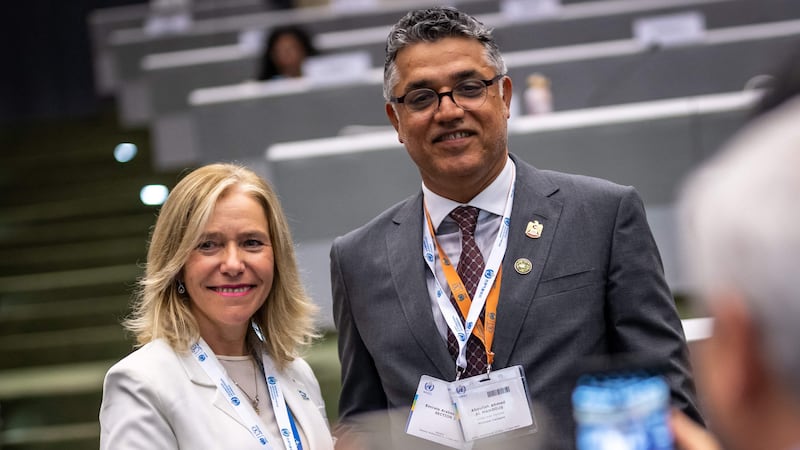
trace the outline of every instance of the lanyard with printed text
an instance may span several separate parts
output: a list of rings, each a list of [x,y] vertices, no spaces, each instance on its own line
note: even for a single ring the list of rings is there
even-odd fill
[[[486,266],[476,290],[474,299],[470,297],[448,257],[437,243],[429,213],[424,206],[427,225],[423,229],[423,258],[434,276],[436,300],[448,326],[456,338],[459,350],[456,362],[458,374],[466,367],[466,346],[469,336],[474,333],[483,343],[487,353],[487,365],[490,371],[494,354],[491,350],[494,335],[501,280],[501,266],[508,240],[511,210],[513,202],[514,188],[512,176],[512,183],[508,194],[500,228],[490,251]],[[445,277],[462,315],[456,311],[443,290],[436,274],[434,263],[434,252],[436,248]],[[486,305],[485,326],[481,321],[479,315]],[[466,319],[462,322],[461,315]]]
[[[293,416],[286,403],[283,392],[280,388],[278,380],[275,376],[265,374],[274,373],[277,371],[272,362],[265,354],[262,354],[262,362],[273,409],[286,450],[301,450],[303,449]]]
[[[205,341],[201,339],[191,346],[191,352],[205,372],[216,384],[219,391],[226,397],[248,429],[261,446],[266,449],[273,449],[262,429],[263,423],[249,402],[242,402],[240,395],[235,389],[234,384]],[[302,450],[299,435],[280,388],[276,377],[272,375],[265,375],[273,409],[286,450]],[[272,373],[274,367],[265,355],[261,355],[265,374]]]

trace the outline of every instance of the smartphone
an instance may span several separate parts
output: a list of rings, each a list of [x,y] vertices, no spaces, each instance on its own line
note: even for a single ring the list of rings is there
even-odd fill
[[[634,357],[627,357],[586,364],[577,380],[572,395],[573,411],[576,422],[576,446],[578,450],[674,450],[674,444],[669,425],[670,388],[662,375],[659,365],[646,363],[641,359]]]

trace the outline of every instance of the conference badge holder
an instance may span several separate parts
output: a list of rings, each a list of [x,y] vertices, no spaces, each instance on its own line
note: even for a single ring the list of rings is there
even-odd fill
[[[455,448],[462,448],[465,444],[449,389],[450,382],[423,375],[420,380],[407,422],[406,433],[447,446]]]
[[[470,448],[473,441],[490,438],[505,439],[535,432],[537,427],[529,398],[524,371],[519,365],[464,379],[449,382],[422,375],[407,424],[406,432],[421,438],[456,448]]]

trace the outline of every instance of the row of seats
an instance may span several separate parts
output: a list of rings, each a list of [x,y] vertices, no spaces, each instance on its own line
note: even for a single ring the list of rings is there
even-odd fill
[[[145,2],[128,5],[95,9],[88,15],[87,20],[91,43],[95,81],[97,92],[101,94],[112,94],[118,83],[113,65],[112,52],[110,45],[110,38],[115,31],[130,29],[145,29],[149,19],[153,17],[153,12],[149,4]],[[223,2],[215,0],[195,0],[190,4],[191,8],[189,12],[195,20],[217,19],[222,17],[246,15],[265,11],[266,2],[262,0],[227,0]]]
[[[148,113],[146,105],[141,99],[146,98],[142,75],[142,59],[150,54],[168,52],[211,46],[237,44],[251,33],[265,32],[278,25],[301,25],[313,34],[332,31],[355,29],[373,25],[394,23],[407,9],[434,4],[453,4],[473,14],[499,10],[498,0],[435,0],[407,0],[403,2],[379,2],[379,7],[371,9],[343,9],[326,6],[256,13],[213,19],[194,21],[189,29],[182,33],[152,34],[141,28],[116,30],[110,34],[108,41],[111,57],[112,78],[117,82],[115,94],[118,98],[120,118],[123,124],[134,126],[144,124]]]
[[[502,49],[507,52],[625,39],[631,36],[631,24],[639,17],[682,12],[688,9],[702,14],[708,28],[713,29],[753,23],[778,21],[800,16],[800,6],[795,2],[768,2],[761,4],[754,2],[734,2],[722,0],[657,1],[625,0],[605,3],[614,3],[601,9],[594,4],[565,5],[558,21],[544,21],[531,18],[513,20],[499,13],[478,15],[480,19],[494,29],[494,33]],[[146,99],[146,118],[151,126],[156,125],[160,117],[188,110],[188,94],[197,88],[233,84],[255,77],[260,56],[259,50],[235,44],[223,46],[198,48],[184,51],[151,54],[141,59]],[[376,27],[318,34],[314,36],[315,46],[324,53],[367,52],[374,67],[382,66],[386,36],[389,25]]]
[[[534,71],[542,73],[551,78],[555,109],[559,111],[692,95],[741,90],[754,75],[766,73],[774,66],[777,55],[788,54],[800,38],[800,20],[708,30],[703,41],[676,47],[653,49],[633,39],[609,41],[548,49],[525,50],[505,53],[510,77],[517,82],[514,92],[515,99],[522,99],[525,77]],[[388,125],[383,106],[382,91],[382,69],[375,69],[362,80],[335,86],[314,83],[304,79],[200,89],[190,95],[190,107],[186,116],[172,115],[153,127],[154,144],[159,158],[179,157],[182,150],[187,152],[183,161],[211,161],[223,158],[233,158],[250,161],[262,158],[263,152],[270,144],[306,138],[316,138],[334,135],[347,125]],[[521,106],[511,113],[516,116],[524,113]],[[180,133],[180,140],[169,134],[175,131]],[[168,146],[161,146],[158,139],[164,139]]]
[[[726,25],[734,25],[742,20],[733,3],[725,0],[646,1],[632,0],[601,2],[606,8],[599,8],[593,3],[564,5],[557,21],[545,21],[535,18],[512,18],[497,12],[477,15],[480,20],[492,27],[502,49],[506,52],[624,38],[631,34],[631,23],[637,15],[670,13],[690,7],[702,12],[711,20]],[[197,88],[237,83],[254,77],[260,57],[260,49],[235,44],[223,46],[196,48],[183,51],[150,54],[142,59],[139,69],[143,71],[144,89],[150,100],[142,109],[147,120],[186,108],[188,93]],[[386,38],[390,25],[314,34],[315,47],[324,53],[331,54],[346,52],[366,52],[375,67],[382,65]]]

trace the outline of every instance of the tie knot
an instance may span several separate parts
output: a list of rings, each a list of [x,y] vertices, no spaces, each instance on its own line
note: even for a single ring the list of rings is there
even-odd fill
[[[469,235],[474,235],[477,223],[477,219],[479,214],[479,209],[472,206],[459,206],[449,213],[450,216],[458,225],[462,233],[465,233]]]

